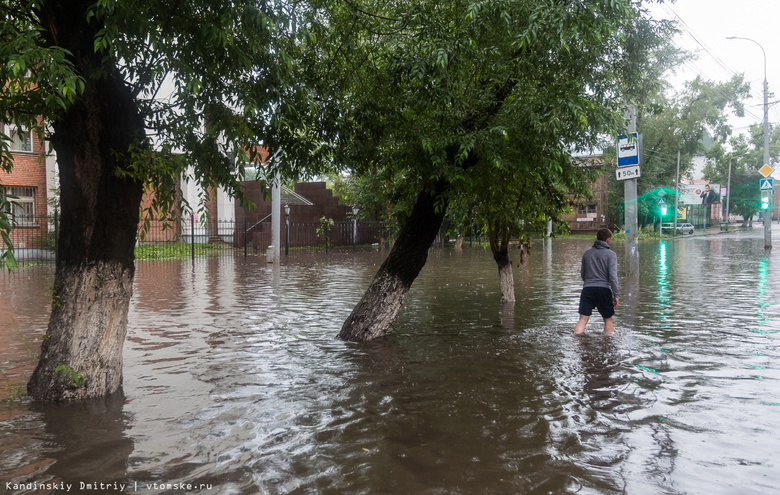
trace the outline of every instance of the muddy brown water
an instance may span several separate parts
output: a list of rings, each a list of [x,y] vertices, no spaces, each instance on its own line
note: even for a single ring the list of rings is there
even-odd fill
[[[780,317],[780,252],[764,254],[762,231],[641,242],[639,286],[629,287],[621,272],[622,294],[614,336],[606,337],[594,317],[584,337],[573,337],[579,288],[579,257],[593,242],[582,239],[562,239],[534,245],[528,264],[514,266],[517,302],[513,308],[500,305],[497,269],[488,252],[478,248],[433,250],[396,325],[386,339],[364,344],[343,343],[334,337],[383,259],[381,252],[293,253],[280,267],[244,257],[192,262],[139,262],[126,344],[123,392],[105,399],[69,404],[38,404],[17,396],[33,368],[50,306],[52,269],[29,267],[0,278],[0,493],[78,493],[207,493],[230,494],[343,493],[500,494],[763,494],[780,492],[780,374],[778,370]],[[624,267],[622,243],[612,245]]]

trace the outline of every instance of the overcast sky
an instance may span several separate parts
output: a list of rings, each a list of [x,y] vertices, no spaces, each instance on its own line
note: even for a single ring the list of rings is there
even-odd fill
[[[676,40],[677,46],[698,53],[699,58],[686,64],[671,80],[678,85],[699,75],[710,81],[725,81],[736,73],[744,73],[746,80],[750,83],[752,96],[746,103],[746,113],[745,118],[732,120],[735,133],[743,133],[750,124],[763,122],[763,96],[764,58],[760,47],[751,41],[726,39],[727,35],[750,38],[761,45],[766,53],[766,66],[770,97],[769,121],[772,125],[780,124],[780,104],[771,104],[780,99],[780,0],[679,0],[650,8],[656,18],[676,19],[682,32]]]

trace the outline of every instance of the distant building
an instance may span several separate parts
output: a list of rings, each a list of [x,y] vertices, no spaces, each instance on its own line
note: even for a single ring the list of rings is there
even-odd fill
[[[13,161],[13,170],[9,173],[0,171],[0,182],[6,195],[16,196],[12,203],[11,210],[16,227],[10,236],[16,247],[39,247],[49,229],[47,217],[54,214],[54,208],[47,203],[52,190],[57,188],[56,166],[54,157],[49,154],[46,141],[37,133],[20,127],[13,122],[1,123],[4,134],[11,137],[10,150]]]
[[[607,177],[605,173],[601,173],[591,185],[592,198],[574,198],[578,203],[573,213],[561,217],[568,223],[569,228],[573,234],[582,234],[593,233],[604,227],[613,228],[611,219],[608,212]],[[574,159],[581,161],[582,166],[593,169],[602,170],[610,159],[604,155],[578,156]]]

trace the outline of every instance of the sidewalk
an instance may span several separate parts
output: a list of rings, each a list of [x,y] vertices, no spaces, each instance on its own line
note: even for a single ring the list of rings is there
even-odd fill
[[[763,230],[763,224],[754,225],[751,227],[743,227],[741,223],[730,223],[726,229],[719,225],[712,225],[705,229],[696,229],[693,235],[696,236],[722,234],[740,232],[751,232],[755,230],[759,227]]]

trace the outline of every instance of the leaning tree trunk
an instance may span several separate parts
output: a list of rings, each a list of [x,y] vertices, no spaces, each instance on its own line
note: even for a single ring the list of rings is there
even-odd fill
[[[508,253],[510,237],[509,227],[500,222],[488,222],[488,234],[493,257],[497,264],[499,274],[501,293],[501,301],[511,303],[515,302],[515,295],[512,264]]]
[[[386,259],[379,269],[370,286],[343,325],[338,337],[346,340],[357,341],[367,341],[384,335],[395,320],[403,304],[404,299],[412,284],[426,262],[429,249],[437,235],[446,211],[446,204],[440,203],[437,210],[436,202],[446,187],[444,182],[438,181],[419,194],[411,213]]]
[[[465,236],[464,235],[460,235],[457,239],[454,245],[454,248],[461,251]]]
[[[122,167],[121,158],[132,144],[140,145],[144,139],[144,127],[132,94],[116,71],[102,62],[103,54],[94,52],[94,37],[100,26],[86,21],[84,14],[93,0],[74,2],[46,2],[39,14],[51,42],[71,51],[76,68],[87,79],[84,93],[60,120],[54,121],[52,141],[57,154],[61,187],[61,226],[50,322],[42,344],[40,360],[28,384],[28,393],[38,400],[66,400],[101,396],[116,391],[122,382],[122,353],[134,273],[134,249],[143,187],[139,181],[119,178],[116,172]]]

